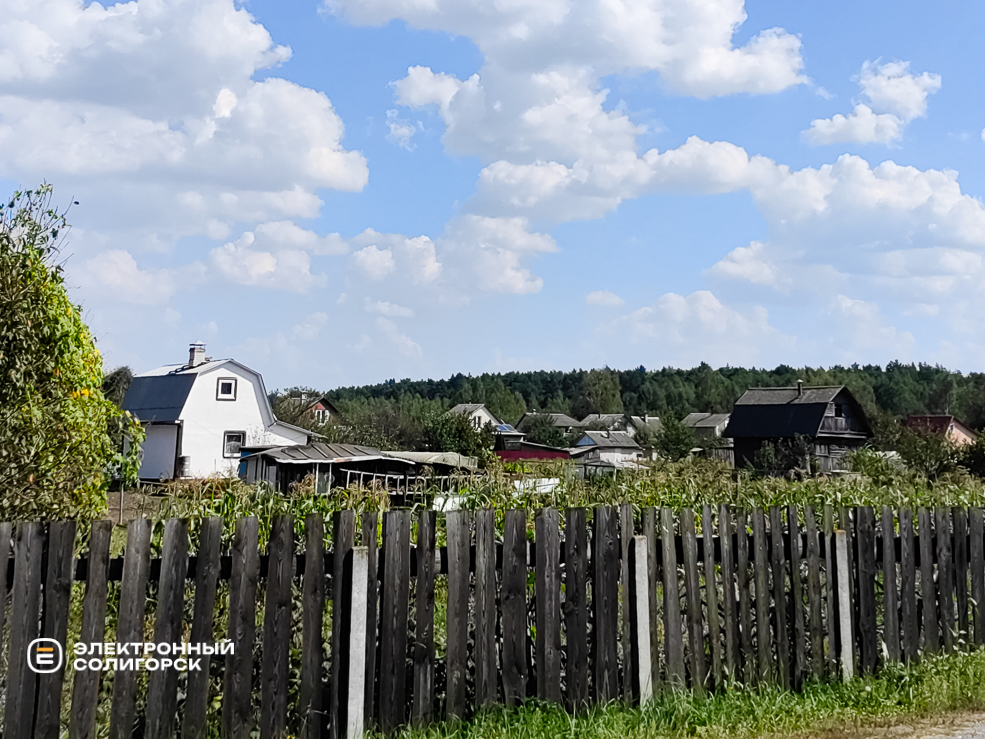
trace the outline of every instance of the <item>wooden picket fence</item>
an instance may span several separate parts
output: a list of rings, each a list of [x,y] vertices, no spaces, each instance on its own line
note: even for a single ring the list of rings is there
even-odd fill
[[[355,737],[371,726],[388,733],[405,724],[464,718],[491,704],[515,705],[532,696],[575,709],[616,699],[638,704],[665,690],[715,691],[727,685],[775,683],[796,690],[810,677],[835,679],[877,670],[884,661],[914,660],[923,654],[985,643],[985,570],[982,508],[890,510],[797,507],[744,510],[727,507],[679,510],[624,507],[457,512],[393,510],[384,514],[339,512],[331,520],[330,549],[321,515],[306,517],[300,543],[290,515],[272,520],[266,553],[260,553],[257,518],[238,520],[229,551],[222,551],[222,521],[210,518],[198,524],[198,551],[190,556],[188,522],[166,521],[160,558],[151,557],[152,523],[144,518],[129,523],[124,557],[110,558],[111,522],[93,523],[84,557],[76,560],[74,522],[0,524],[0,637],[8,632],[3,739],[35,737],[162,737],[247,736],[258,726],[260,737]],[[232,653],[201,656],[203,669],[182,673],[173,668],[152,671],[75,669],[73,643],[213,643],[216,630],[229,638]],[[40,635],[66,646],[66,667],[39,675],[27,667],[27,647]]]

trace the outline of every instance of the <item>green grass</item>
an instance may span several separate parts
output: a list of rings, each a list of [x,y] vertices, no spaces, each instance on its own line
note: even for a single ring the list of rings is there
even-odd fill
[[[406,729],[399,735],[405,739],[562,739],[639,739],[657,737],[748,737],[771,734],[785,735],[820,732],[951,712],[985,708],[985,650],[927,659],[913,667],[887,667],[876,677],[856,679],[846,684],[837,682],[811,682],[799,695],[776,688],[744,689],[740,687],[701,697],[690,693],[662,694],[642,710],[612,703],[573,717],[560,708],[532,702],[514,710],[499,708],[487,711],[466,722],[440,724],[422,729]]]

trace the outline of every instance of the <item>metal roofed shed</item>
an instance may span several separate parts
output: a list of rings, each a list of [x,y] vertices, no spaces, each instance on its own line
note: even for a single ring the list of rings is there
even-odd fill
[[[411,460],[399,458],[371,447],[356,445],[315,442],[305,445],[280,447],[259,451],[243,458],[240,463],[240,477],[249,484],[263,481],[283,492],[287,492],[292,484],[300,483],[309,473],[316,478],[316,488],[319,493],[327,491],[330,487],[346,487],[353,482],[382,481],[388,486],[391,479],[395,480],[395,487],[406,487],[407,478],[416,475],[417,464]]]

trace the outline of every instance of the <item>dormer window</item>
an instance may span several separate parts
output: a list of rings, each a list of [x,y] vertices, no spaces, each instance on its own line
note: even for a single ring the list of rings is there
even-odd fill
[[[217,379],[216,399],[223,401],[236,401],[237,379],[229,377],[222,377]]]

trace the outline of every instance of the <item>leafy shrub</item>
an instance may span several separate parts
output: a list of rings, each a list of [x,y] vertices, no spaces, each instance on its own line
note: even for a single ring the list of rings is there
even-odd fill
[[[139,466],[140,427],[133,418],[119,410],[102,392],[102,360],[79,308],[68,299],[61,265],[56,263],[60,236],[68,226],[64,217],[51,207],[51,187],[15,193],[6,205],[0,205],[0,426],[0,518],[6,520],[94,517],[105,507],[107,483],[115,473],[133,482]],[[115,447],[108,431],[113,424],[122,424],[121,434],[131,438],[127,453]]]

